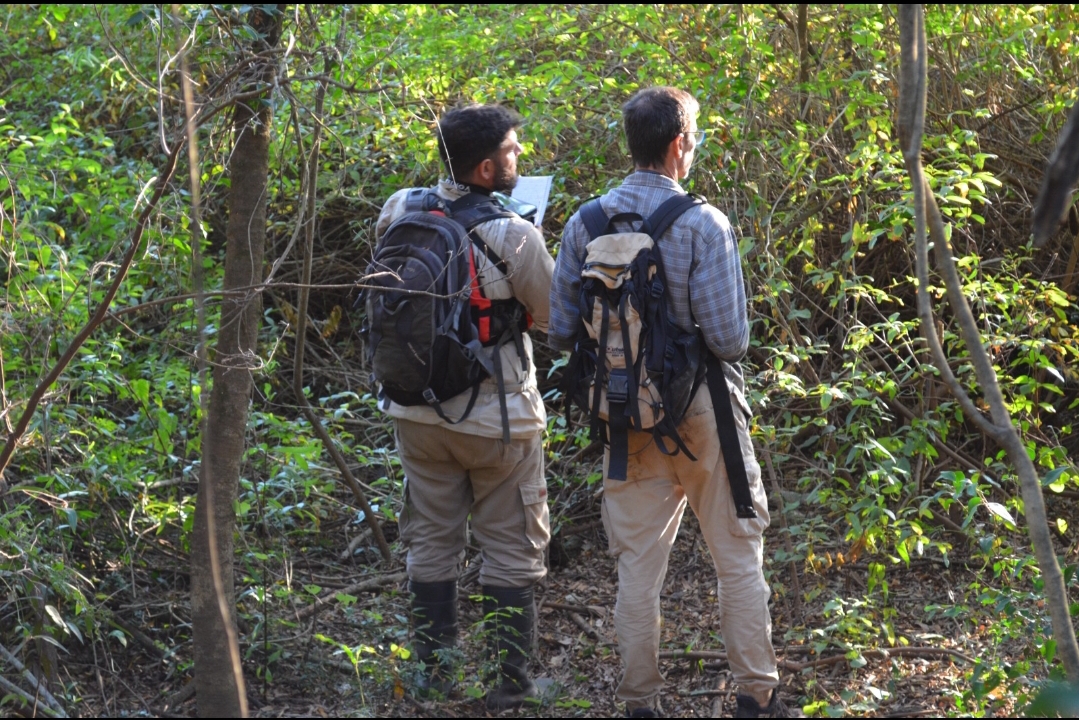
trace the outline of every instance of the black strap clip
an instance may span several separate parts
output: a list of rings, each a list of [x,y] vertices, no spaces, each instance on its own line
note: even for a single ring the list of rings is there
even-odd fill
[[[623,404],[627,402],[629,391],[629,378],[626,369],[612,369],[608,380],[607,399],[609,405],[619,404]]]

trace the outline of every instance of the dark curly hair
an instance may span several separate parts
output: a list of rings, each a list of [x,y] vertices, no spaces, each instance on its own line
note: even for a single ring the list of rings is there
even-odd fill
[[[451,177],[455,180],[468,174],[484,160],[494,155],[510,130],[522,125],[522,117],[514,111],[501,106],[472,104],[455,108],[445,113],[439,120],[435,129],[440,156]]]

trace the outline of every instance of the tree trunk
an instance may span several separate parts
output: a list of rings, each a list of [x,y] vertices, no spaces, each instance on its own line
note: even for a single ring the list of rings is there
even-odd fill
[[[238,717],[246,715],[246,700],[242,676],[234,672],[236,626],[233,563],[234,508],[243,453],[257,338],[262,309],[260,293],[228,293],[233,289],[256,286],[262,279],[266,225],[266,188],[268,179],[271,109],[261,96],[236,104],[234,118],[235,145],[230,156],[230,184],[224,290],[206,429],[203,438],[203,456],[192,541],[192,610],[196,690],[200,717]],[[252,24],[263,36],[259,50],[275,44],[280,36],[282,14],[252,10]],[[214,536],[223,593],[229,616],[226,624],[217,601],[211,569],[211,523]],[[263,63],[255,82],[271,81],[274,71],[272,61]]]

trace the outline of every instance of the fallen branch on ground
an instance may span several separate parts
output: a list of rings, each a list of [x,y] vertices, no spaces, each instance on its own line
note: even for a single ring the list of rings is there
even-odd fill
[[[313,604],[303,608],[297,612],[297,619],[305,619],[311,616],[324,606],[336,600],[338,595],[346,595],[373,590],[402,581],[407,578],[407,573],[403,571],[364,580],[344,588],[326,593],[318,598]]]
[[[340,558],[342,561],[346,561],[350,559],[360,545],[364,543],[367,539],[371,537],[371,531],[369,527],[351,539],[346,550],[342,551]]]
[[[681,695],[689,697],[708,697],[725,696],[729,694],[731,690],[725,689],[720,689],[705,689],[693,691],[686,693],[680,693]]]
[[[150,638],[138,629],[123,620],[115,614],[110,619],[110,623],[123,632],[131,636],[135,641],[139,645],[159,659],[165,658],[166,651],[161,648]]]
[[[599,641],[600,637],[599,633],[596,629],[591,627],[587,621],[579,614],[571,611],[569,614],[570,619],[588,636],[595,641]]]
[[[183,688],[166,698],[163,707],[163,711],[168,711],[176,708],[194,695],[195,691],[195,683],[191,680]]]
[[[912,646],[887,649],[870,649],[861,652],[861,656],[868,659],[887,659],[891,657],[915,657],[928,658],[951,657],[974,665],[974,659],[959,651],[949,648],[922,646]],[[659,659],[678,659],[728,661],[728,654],[724,652],[703,650],[675,651],[660,651]],[[849,660],[845,654],[801,662],[779,659],[778,666],[793,672],[799,672],[810,668],[828,666]]]
[[[9,681],[0,674],[0,687],[8,692],[16,695],[21,698],[36,712],[40,712],[50,717],[68,717],[65,713],[53,709],[43,702],[40,703],[20,688]]]
[[[716,651],[677,651],[659,651],[659,659],[680,659],[703,660],[710,660],[727,661],[728,657],[727,653]]]
[[[39,681],[33,673],[14,655],[8,651],[6,647],[0,644],[0,655],[20,673],[21,673],[45,702],[48,707],[55,711],[59,717],[67,717],[66,713],[63,707],[49,691],[43,683]],[[37,705],[36,701],[32,701],[31,705]]]
[[[556,602],[544,602],[545,607],[572,612],[592,614],[598,617],[604,617],[605,613],[598,607]]]

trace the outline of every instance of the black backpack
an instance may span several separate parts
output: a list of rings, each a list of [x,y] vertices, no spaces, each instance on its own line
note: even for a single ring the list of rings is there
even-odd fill
[[[365,275],[366,322],[363,328],[373,379],[381,384],[381,394],[403,406],[427,405],[449,424],[458,424],[468,416],[476,402],[481,381],[493,375],[498,381],[504,440],[508,443],[508,417],[500,357],[501,346],[514,340],[523,364],[526,360],[521,333],[531,322],[518,300],[487,300],[476,280],[473,244],[506,275],[507,266],[474,231],[475,226],[493,219],[516,217],[488,196],[471,193],[449,204],[427,188],[414,188],[406,196],[405,213],[388,228],[380,240]],[[471,389],[471,395],[464,413],[454,421],[448,417],[440,404]],[[495,346],[492,360],[480,348]]]
[[[579,212],[591,239],[581,271],[578,336],[561,384],[568,412],[572,402],[589,414],[591,441],[602,440],[604,427],[610,448],[608,478],[625,481],[628,467],[628,430],[650,431],[660,451],[670,456],[681,452],[695,461],[677,429],[706,375],[716,414],[721,445],[739,517],[756,518],[737,434],[728,387],[719,361],[707,349],[699,332],[686,332],[672,322],[667,312],[666,293],[667,284],[660,249],[660,238],[680,215],[705,201],[693,195],[677,195],[664,202],[647,220],[636,213],[620,213],[608,219],[597,198],[584,204]],[[614,223],[641,223],[636,231],[617,231]]]

